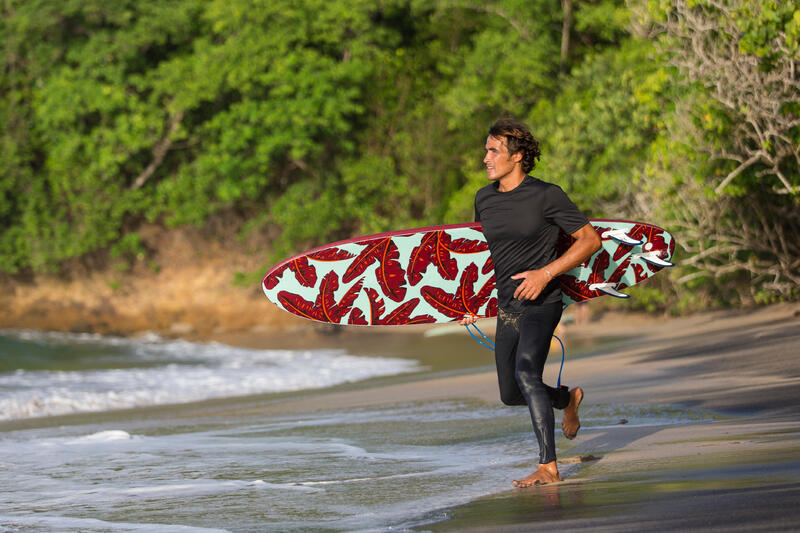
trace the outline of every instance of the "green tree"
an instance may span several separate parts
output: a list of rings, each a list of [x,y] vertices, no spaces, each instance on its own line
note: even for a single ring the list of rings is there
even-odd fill
[[[657,34],[659,48],[678,73],[676,88],[680,93],[675,112],[669,119],[669,133],[652,151],[645,179],[653,189],[662,191],[656,208],[681,230],[680,238],[687,253],[680,283],[693,284],[720,302],[764,302],[800,296],[800,246],[794,237],[800,230],[800,87],[796,74],[798,60],[797,31],[800,20],[800,9],[796,4],[764,0],[756,2],[729,0],[722,2],[702,1],[649,5],[639,4],[637,10],[647,35]]]

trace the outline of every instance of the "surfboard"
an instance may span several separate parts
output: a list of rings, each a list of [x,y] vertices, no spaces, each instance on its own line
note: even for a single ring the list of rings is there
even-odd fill
[[[350,239],[315,248],[290,258],[273,267],[262,279],[262,289],[269,300],[285,311],[307,319],[334,324],[364,325],[405,325],[459,321],[468,314],[489,318],[497,315],[497,298],[493,266],[480,222],[402,230]],[[673,236],[662,228],[642,222],[597,219],[590,221],[602,240],[602,248],[582,264],[559,277],[565,305],[605,295],[626,298],[622,290],[648,278],[663,268],[672,266],[671,259],[675,246]],[[572,243],[572,237],[562,232],[557,245],[560,254]]]

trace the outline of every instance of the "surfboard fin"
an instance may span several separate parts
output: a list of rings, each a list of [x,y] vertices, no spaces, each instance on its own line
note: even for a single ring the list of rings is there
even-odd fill
[[[671,267],[675,264],[660,258],[660,251],[651,251],[637,254],[632,254],[636,257],[640,258],[645,261],[659,267]]]
[[[591,284],[589,287],[590,290],[599,291],[611,296],[619,298],[629,298],[629,295],[623,293],[616,290],[617,283],[610,283],[607,282],[603,283],[599,283]]]
[[[640,239],[636,239],[627,234],[624,229],[612,229],[606,231],[602,233],[601,238],[605,239],[610,238],[620,243],[630,245],[641,245],[644,241]]]

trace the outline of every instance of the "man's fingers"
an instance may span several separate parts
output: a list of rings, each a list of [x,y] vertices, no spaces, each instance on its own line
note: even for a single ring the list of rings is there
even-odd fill
[[[536,298],[542,291],[534,287],[524,287],[520,285],[514,295],[514,298],[522,300],[532,300]]]
[[[465,315],[459,323],[461,325],[469,325],[475,323],[478,319],[478,317],[474,315]]]

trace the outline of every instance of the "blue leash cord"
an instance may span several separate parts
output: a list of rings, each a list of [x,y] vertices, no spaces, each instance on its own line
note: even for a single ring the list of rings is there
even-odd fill
[[[494,350],[495,345],[493,341],[486,336],[475,323],[471,324],[486,342],[480,339],[474,334],[470,328],[470,324],[466,324],[465,327],[474,340],[487,349]],[[561,388],[561,380],[563,368],[565,360],[565,348],[561,339],[557,335],[552,335],[560,344],[562,351],[562,356],[561,363],[558,375],[557,388]],[[561,312],[568,306],[569,305],[565,305]]]
[[[465,325],[466,328],[474,340],[483,346],[493,351],[495,346],[493,341],[486,336],[478,327],[474,322],[472,325],[475,329],[489,344],[485,343],[473,334],[472,330],[470,330],[469,324]]]

